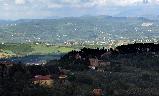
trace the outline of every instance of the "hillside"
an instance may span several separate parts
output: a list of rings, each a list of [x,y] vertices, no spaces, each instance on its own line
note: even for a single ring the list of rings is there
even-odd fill
[[[46,65],[48,69],[49,67],[50,72],[55,73],[55,72],[51,70],[50,66],[54,67],[59,66],[64,70],[68,70],[71,72],[65,73],[69,77],[65,80],[69,80],[64,83],[64,88],[59,87],[60,83],[57,81],[54,91],[57,96],[58,92],[60,92],[56,90],[60,90],[64,93],[59,96],[64,96],[67,92],[71,94],[77,94],[83,96],[158,96],[159,92],[158,88],[159,84],[158,80],[159,78],[159,69],[158,65],[159,61],[159,44],[155,44],[151,43],[149,44],[133,44],[121,46],[117,46],[117,50],[109,49],[111,50],[99,49],[94,49],[84,48],[80,50],[82,51],[73,51],[67,54],[61,58],[58,62],[58,63],[55,61],[51,61]],[[103,95],[89,95],[93,89],[101,89]],[[75,86],[72,85],[75,84]]]
[[[0,92],[1,96],[36,96],[34,95],[41,96],[100,96],[159,96],[159,90],[158,88],[159,84],[158,79],[159,81],[159,44],[148,43],[146,44],[140,43],[131,44],[119,46],[115,49],[96,49],[84,48],[79,51],[72,51],[67,54],[63,55],[59,60],[52,60],[43,65],[31,65],[25,64],[21,62],[16,63],[8,62],[0,62],[0,70],[1,74],[0,77],[1,85]],[[48,83],[51,79],[52,83]]]
[[[39,19],[27,20],[7,21],[8,23],[4,22],[4,21],[0,23],[0,41],[3,42],[12,42],[16,43],[23,42],[33,42],[37,41],[41,42],[60,43],[62,43],[66,41],[82,41],[80,42],[87,41],[98,41],[109,42],[112,40],[127,39],[132,40],[143,39],[143,40],[147,39],[158,38],[159,34],[158,30],[159,22],[150,20],[140,17],[130,17],[132,18],[125,17],[121,17],[101,16],[84,16],[82,17],[73,17],[57,19]]]
[[[75,50],[75,48],[70,46],[63,46],[47,45],[42,43],[37,45],[38,44],[28,43],[22,44],[12,43],[8,43],[6,44],[0,44],[0,59],[3,58],[13,57],[18,56],[38,55],[47,55],[52,54],[50,55],[59,54],[63,54],[69,52],[73,50]]]

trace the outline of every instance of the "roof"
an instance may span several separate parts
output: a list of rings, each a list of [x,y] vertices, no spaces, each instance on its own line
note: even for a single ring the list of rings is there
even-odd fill
[[[94,89],[93,92],[95,94],[98,96],[100,96],[102,93],[102,89]]]
[[[40,75],[36,75],[35,77],[34,75],[33,81],[44,80],[52,80],[51,77],[51,75],[46,75],[44,76]]]

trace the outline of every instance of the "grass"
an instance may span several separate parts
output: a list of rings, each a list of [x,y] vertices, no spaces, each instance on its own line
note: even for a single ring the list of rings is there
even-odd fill
[[[58,50],[58,52],[62,53],[66,53],[76,49],[72,48],[74,47],[70,48],[72,47],[60,47],[56,49]]]
[[[33,51],[29,53],[32,54],[44,54],[57,53],[66,53],[71,51],[75,49],[67,46],[48,46],[43,44],[39,44],[37,45],[32,45]]]
[[[31,54],[37,54],[38,53],[43,54],[47,54],[55,52],[56,48],[55,46],[51,46],[47,47],[47,46],[40,44],[38,45],[32,45],[33,51],[32,50]]]
[[[60,45],[47,45],[43,43],[36,44],[34,43],[26,43],[22,44],[18,43],[6,43],[4,44],[0,44],[0,50],[1,50],[0,52],[9,54],[13,54],[21,56],[22,55],[39,55],[39,54],[41,55],[61,53],[67,53],[73,50],[78,50],[84,47],[91,48],[95,48],[100,47],[98,48],[102,47],[98,45],[99,46],[95,45],[87,45],[83,46],[77,45],[70,46]]]
[[[67,53],[73,50],[75,50],[83,48],[84,46],[76,45],[72,46],[58,45],[47,45],[43,43],[36,44],[34,43],[26,43],[22,44],[18,43],[6,43],[4,44],[0,44],[0,52],[3,53],[8,53],[6,54],[12,55],[12,54],[21,56],[22,55],[39,55],[39,54],[41,55],[61,53]],[[96,45],[84,45],[86,46],[84,47],[91,48],[95,48],[99,47],[100,49],[101,45],[100,48],[98,44],[98,46]]]

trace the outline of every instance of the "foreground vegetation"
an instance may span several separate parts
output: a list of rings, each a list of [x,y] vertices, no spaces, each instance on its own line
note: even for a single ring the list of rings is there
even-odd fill
[[[3,96],[33,96],[35,95],[42,96],[97,96],[159,96],[159,81],[158,83],[159,77],[159,54],[158,50],[153,51],[159,47],[153,48],[153,47],[158,45],[149,44],[153,46],[146,47],[147,45],[143,47],[143,44],[135,44],[131,45],[119,47],[115,50],[111,49],[110,50],[100,49],[91,49],[85,48],[80,51],[72,51],[65,55],[59,60],[54,60],[49,62],[45,65],[41,66],[34,65],[28,66],[21,64],[15,64],[6,71],[4,71],[5,67],[2,66],[4,64],[1,64],[0,71],[1,69],[1,76],[0,80],[3,82],[0,86],[0,93]],[[33,84],[32,79],[34,76],[39,75],[51,75],[54,81],[52,88],[45,87],[38,85]],[[89,67],[91,63],[89,61],[90,58],[99,59],[105,62],[109,62],[110,65],[98,66],[94,69],[90,69]],[[93,90],[100,89],[102,93],[99,95],[95,95]],[[59,77],[62,75],[66,75],[66,79],[65,77],[62,82]],[[104,53],[105,55],[100,56]],[[129,50],[124,50],[128,48]],[[135,49],[136,47],[139,49]],[[132,50],[133,48],[136,50]],[[149,50],[146,49],[149,48]]]

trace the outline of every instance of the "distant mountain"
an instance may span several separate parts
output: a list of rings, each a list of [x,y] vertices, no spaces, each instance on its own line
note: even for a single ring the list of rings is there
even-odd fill
[[[60,19],[64,17],[57,16],[54,16],[45,18],[43,19]]]
[[[3,42],[33,42],[37,41],[41,42],[62,43],[66,41],[92,41],[97,42],[99,41],[108,42],[112,40],[126,39],[130,39],[147,38],[157,38],[158,35],[159,37],[159,31],[158,25],[159,27],[159,22],[157,21],[151,20],[141,17],[122,17],[102,16],[83,16],[81,17],[69,17],[58,19],[33,19],[19,20],[6,23],[2,25],[0,25],[0,41]]]
[[[129,17],[144,17],[153,19],[153,18],[158,16],[159,14],[159,6],[158,5],[154,5],[145,4],[138,6],[134,6],[123,10],[123,11],[116,15],[117,16],[122,17],[120,16]]]
[[[13,22],[14,21],[6,20],[0,20],[0,25],[5,24],[9,24]]]

